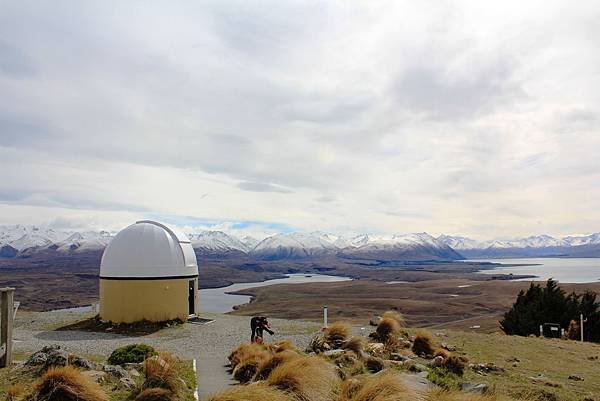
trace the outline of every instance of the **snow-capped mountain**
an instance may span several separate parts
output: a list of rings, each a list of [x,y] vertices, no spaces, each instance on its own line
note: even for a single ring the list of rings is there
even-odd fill
[[[300,233],[280,234],[267,238],[260,243],[252,250],[251,254],[259,258],[272,260],[290,258],[295,259],[332,254],[348,257],[398,258],[419,260],[428,259],[460,259],[460,255],[449,247],[430,235],[425,233],[385,236],[377,236],[365,234],[347,239],[343,237],[320,232],[306,234]]]
[[[318,231],[307,233],[298,232],[277,234],[261,240],[248,236],[242,238],[220,231],[204,231],[197,233],[189,234],[192,245],[199,255],[210,256],[247,256],[265,260],[296,259],[332,255],[344,257],[389,260],[430,260],[484,257],[488,258],[499,257],[569,256],[600,256],[600,233],[557,238],[547,235],[536,235],[523,238],[480,241],[462,236],[441,235],[436,238],[426,233],[386,235],[363,234],[349,237]],[[61,231],[43,227],[19,225],[0,226],[0,257],[12,257],[44,251],[52,251],[66,253],[92,251],[99,251],[105,248],[112,238],[112,234],[106,231]]]
[[[21,253],[32,253],[40,251],[49,250],[64,252],[99,250],[104,249],[112,237],[110,233],[106,231],[94,232],[96,231],[76,232],[57,231],[52,229],[34,226],[15,225],[13,226],[0,226],[0,256],[9,257]]]
[[[440,235],[437,239],[468,257],[523,257],[546,256],[600,256],[600,233],[596,233],[591,235],[579,236],[569,236],[562,238],[557,238],[547,235],[538,235],[521,238],[502,240],[478,241],[466,237],[456,236]]]
[[[192,234],[188,235],[190,238],[192,246],[199,254],[216,254],[241,253],[248,253],[249,249],[247,245],[246,245],[238,239],[221,231],[205,231],[198,234]]]

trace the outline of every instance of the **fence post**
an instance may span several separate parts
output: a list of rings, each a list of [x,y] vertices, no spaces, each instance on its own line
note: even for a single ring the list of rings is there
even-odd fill
[[[9,367],[12,361],[12,348],[13,344],[12,337],[14,314],[14,288],[0,288],[0,368],[5,367]]]
[[[583,314],[580,314],[580,330],[581,342],[585,341],[584,340],[584,321]]]
[[[327,328],[328,326],[328,309],[326,305],[325,307],[324,305],[323,310],[324,328]]]

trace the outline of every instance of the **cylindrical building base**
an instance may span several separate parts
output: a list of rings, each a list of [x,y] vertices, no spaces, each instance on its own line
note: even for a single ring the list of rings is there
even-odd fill
[[[186,321],[190,315],[198,312],[197,278],[155,279],[106,279],[100,278],[100,318],[104,321],[109,321],[117,323],[131,323],[143,320],[155,322],[179,319]]]

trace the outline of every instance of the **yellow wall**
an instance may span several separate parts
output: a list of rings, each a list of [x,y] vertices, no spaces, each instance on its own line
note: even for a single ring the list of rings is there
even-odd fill
[[[129,323],[142,320],[161,321],[176,319],[187,320],[189,311],[188,300],[188,283],[190,279],[142,280],[114,280],[100,279],[100,316],[102,320],[108,321]],[[198,306],[197,279],[195,285],[196,303],[196,315],[199,311]]]

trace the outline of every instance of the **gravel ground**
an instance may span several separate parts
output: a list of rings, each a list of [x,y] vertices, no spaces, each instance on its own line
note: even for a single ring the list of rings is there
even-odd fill
[[[214,314],[202,314],[203,318],[215,319],[211,322],[203,324],[187,324],[162,330],[157,333],[141,337],[137,337],[108,333],[99,333],[75,331],[55,331],[60,327],[90,317],[90,314],[67,312],[24,312],[18,314],[15,323],[14,337],[15,341],[15,350],[18,354],[34,352],[48,344],[58,344],[70,353],[86,356],[106,357],[117,347],[133,343],[142,342],[153,346],[159,350],[170,352],[183,358],[219,357],[224,360],[231,350],[241,343],[250,339],[250,330],[249,317]],[[313,322],[292,321],[277,319],[270,319],[275,331],[273,337],[266,334],[265,341],[275,341],[281,339],[290,339],[301,349],[305,348],[313,333],[319,330],[319,326]]]

